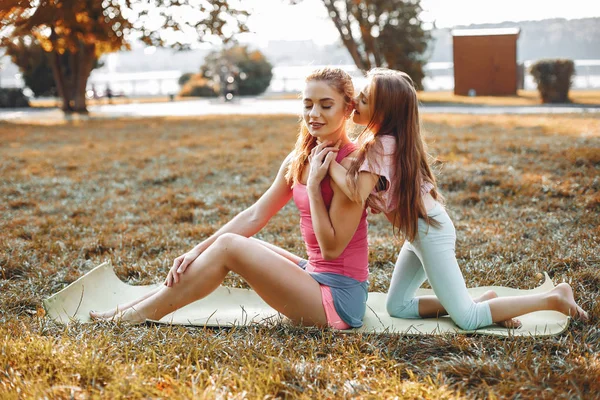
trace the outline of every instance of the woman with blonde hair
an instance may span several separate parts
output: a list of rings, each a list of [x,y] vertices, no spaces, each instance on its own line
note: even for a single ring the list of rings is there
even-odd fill
[[[353,162],[347,170],[337,163],[331,163],[330,174],[334,182],[351,198],[359,204],[366,203],[373,210],[385,213],[387,218],[406,239],[398,256],[387,297],[387,311],[392,317],[409,318],[425,318],[448,314],[457,325],[467,331],[497,323],[509,327],[518,327],[520,322],[512,318],[528,313],[541,310],[554,310],[586,320],[588,314],[575,303],[572,288],[566,283],[561,283],[547,293],[500,298],[491,290],[475,300],[470,297],[455,256],[456,231],[446,211],[429,163],[425,145],[421,135],[417,95],[411,78],[404,72],[378,68],[368,72],[369,81],[355,100],[354,123],[367,126],[358,139],[359,149]],[[415,296],[416,291],[427,278],[436,296]],[[372,193],[365,195],[362,182],[376,183]]]
[[[340,329],[361,326],[366,307],[368,267],[368,253],[366,211],[363,205],[349,200],[327,176],[329,165],[333,160],[349,166],[346,156],[356,148],[346,133],[346,123],[352,112],[354,90],[351,77],[339,68],[325,68],[316,71],[307,77],[302,101],[304,110],[300,130],[295,148],[284,160],[272,185],[253,205],[240,213],[215,233],[186,253],[176,258],[163,286],[143,297],[105,312],[89,312],[94,319],[117,319],[140,323],[148,319],[158,320],[170,313],[209,294],[219,286],[229,272],[237,272],[271,306],[297,324],[334,327]],[[273,245],[252,238],[292,197],[300,212],[300,226],[309,257],[307,261]],[[341,143],[340,149],[332,152],[327,143]],[[362,189],[368,193],[372,188]]]

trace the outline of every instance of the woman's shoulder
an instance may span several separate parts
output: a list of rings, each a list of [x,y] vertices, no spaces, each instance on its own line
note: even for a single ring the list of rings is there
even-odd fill
[[[381,141],[383,143],[396,143],[396,137],[392,135],[388,134],[380,134],[375,136],[375,140],[377,141]]]
[[[296,156],[296,154],[295,150],[293,150],[289,153],[288,153],[282,163],[282,167],[288,167],[291,162],[292,164],[292,162]]]
[[[360,153],[360,149],[358,147],[354,146],[350,152],[342,159],[338,162],[347,169],[348,169],[353,162],[357,159]]]
[[[378,146],[385,154],[392,153],[395,151],[397,143],[396,144],[396,139],[395,137],[391,135],[387,135],[383,134],[384,135],[378,135],[375,137],[375,141]]]
[[[395,137],[390,135],[378,135],[374,137],[371,147],[370,145],[366,151],[367,155],[365,161],[368,165],[371,162],[379,162],[382,160],[386,160],[386,162],[389,162],[388,158],[393,160],[395,154],[397,145]]]

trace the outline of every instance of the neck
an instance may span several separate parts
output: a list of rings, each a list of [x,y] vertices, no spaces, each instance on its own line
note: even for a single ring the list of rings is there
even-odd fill
[[[346,129],[341,129],[341,130],[331,133],[332,134],[317,139],[317,143],[320,143],[325,141],[329,141],[332,143],[336,143],[340,140],[340,147],[345,145],[351,142],[347,134]]]

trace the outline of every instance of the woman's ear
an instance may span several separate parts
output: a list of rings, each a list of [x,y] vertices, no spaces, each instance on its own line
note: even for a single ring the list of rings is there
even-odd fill
[[[345,117],[347,119],[349,119],[351,115],[354,110],[354,101],[352,100],[353,101],[346,106]]]

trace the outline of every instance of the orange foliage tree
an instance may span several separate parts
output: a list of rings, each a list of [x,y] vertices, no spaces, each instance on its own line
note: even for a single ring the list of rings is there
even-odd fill
[[[101,55],[130,47],[130,41],[137,37],[148,45],[173,47],[183,49],[190,46],[189,41],[180,39],[188,38],[192,31],[199,42],[215,38],[229,42],[236,33],[246,31],[245,20],[248,12],[231,7],[227,0],[155,0],[151,1],[133,0],[1,0],[0,5],[0,46],[6,49],[9,55],[22,38],[27,37],[38,42],[48,54],[58,94],[61,98],[63,112],[87,113],[85,92],[91,70]],[[167,42],[167,36],[176,38]]]

